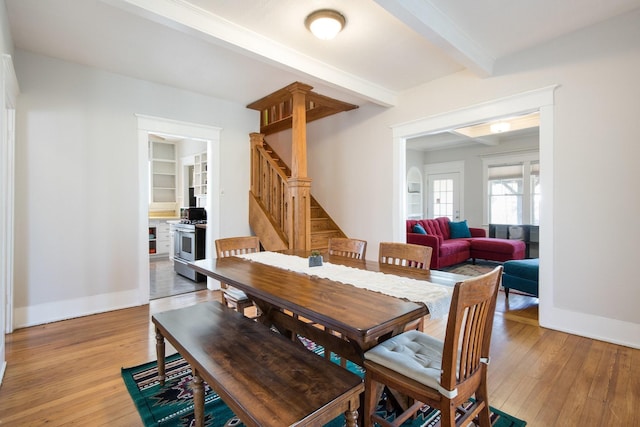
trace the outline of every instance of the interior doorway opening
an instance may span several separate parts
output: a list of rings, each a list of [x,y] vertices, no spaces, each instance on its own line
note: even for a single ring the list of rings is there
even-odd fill
[[[205,245],[206,251],[205,256],[208,256],[213,241],[219,237],[220,183],[219,171],[220,167],[220,138],[221,128],[169,119],[141,115],[137,115],[138,123],[138,137],[139,179],[138,216],[137,221],[138,227],[137,250],[138,258],[138,297],[140,305],[148,303],[150,298],[150,260],[148,248],[149,242],[149,159],[149,142],[150,135],[161,135],[206,142],[207,169],[206,174],[206,192],[207,196],[204,208],[207,212],[207,228]],[[209,278],[207,282],[207,288],[214,289],[219,288],[219,283]]]
[[[483,122],[488,122],[498,118],[539,111],[540,169],[544,171],[544,179],[541,183],[541,192],[544,196],[544,202],[540,206],[540,241],[539,250],[540,254],[539,283],[539,321],[542,326],[547,322],[547,316],[552,316],[553,302],[553,279],[554,257],[553,237],[554,229],[553,207],[554,193],[553,183],[554,179],[553,152],[554,91],[558,87],[555,85],[518,94],[435,116],[392,127],[394,144],[393,191],[393,236],[395,241],[404,242],[406,238],[406,160],[407,139]]]

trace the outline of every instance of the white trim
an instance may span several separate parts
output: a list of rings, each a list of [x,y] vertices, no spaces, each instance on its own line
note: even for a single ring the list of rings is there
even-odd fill
[[[143,17],[173,28],[178,28],[186,33],[200,37],[206,40],[211,40],[218,44],[223,43],[246,55],[258,58],[280,68],[285,67],[309,75],[330,85],[364,98],[376,104],[388,107],[397,104],[397,93],[351,73],[346,72],[263,36],[250,29],[243,27],[184,0],[102,0]]]
[[[6,371],[7,364],[6,361],[3,361],[1,366],[0,367],[0,385],[1,387],[2,383],[4,377],[4,374]]]
[[[116,292],[66,300],[58,301],[23,307],[19,307],[15,309],[15,320],[16,328],[28,327],[63,320],[81,317],[98,313],[112,311],[137,306],[136,302],[138,290],[128,290],[126,291]]]
[[[553,105],[553,93],[559,85],[554,85],[525,92],[470,106],[461,109],[443,113],[428,117],[402,123],[392,126],[393,138],[403,138],[407,139],[453,129],[461,126],[474,124],[479,122],[488,121],[513,114],[522,114],[535,111],[545,105]]]
[[[452,161],[450,162],[444,162],[431,164],[427,164],[424,166],[425,176],[425,182],[428,184],[430,175],[455,173],[459,174],[458,190],[460,198],[458,207],[459,209],[459,215],[461,219],[465,217],[465,207],[464,203],[465,197],[465,189],[464,185],[465,181],[465,161]],[[425,212],[429,214],[429,202],[427,199]],[[427,198],[430,194],[429,186],[426,185],[427,191],[426,190]]]
[[[393,237],[395,241],[405,241],[406,225],[404,221],[407,205],[400,199],[405,192],[406,182],[404,182],[406,157],[406,140],[410,138],[452,129],[456,127],[526,112],[540,111],[540,166],[544,171],[544,179],[541,178],[541,186],[545,202],[541,204],[540,235],[540,306],[539,319],[541,326],[553,321],[548,316],[553,315],[549,310],[553,305],[553,261],[555,256],[553,241],[553,201],[554,197],[553,178],[553,149],[554,141],[553,126],[554,92],[558,86],[553,85],[539,89],[525,92],[452,111],[392,126],[393,142],[393,210],[392,217]]]
[[[445,14],[439,9],[428,1],[374,0],[381,6],[405,24],[427,39],[450,57],[475,73],[478,77],[487,77],[492,75],[495,59],[478,43],[463,31]]]
[[[0,255],[0,385],[3,379],[6,368],[5,334],[12,333],[14,328],[15,316],[13,303],[14,283],[14,246],[15,190],[15,115],[16,99],[19,92],[19,88],[11,56],[3,53],[1,67],[0,114]]]
[[[149,170],[148,162],[149,154],[148,138],[150,133],[182,137],[186,139],[199,139],[207,142],[207,159],[209,163],[208,171],[207,206],[208,220],[205,246],[207,258],[215,240],[220,234],[220,135],[223,128],[144,115],[136,114],[138,121],[138,188],[139,193],[137,246],[138,262],[138,281],[139,285],[137,301],[141,304],[149,303],[150,285],[149,276],[148,234],[149,194],[148,182]],[[220,283],[208,277],[206,286],[210,289],[218,289]]]

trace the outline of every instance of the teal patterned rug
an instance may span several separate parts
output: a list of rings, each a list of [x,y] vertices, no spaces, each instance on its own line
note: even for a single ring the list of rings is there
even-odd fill
[[[122,375],[126,386],[139,412],[145,426],[150,427],[185,427],[193,425],[193,406],[190,385],[192,377],[189,365],[178,353],[166,358],[166,384],[161,387],[157,380],[157,362],[153,361],[140,366],[122,369]],[[211,388],[205,382],[205,427],[245,427],[242,423]],[[439,419],[439,412],[425,405],[415,419],[406,421],[402,426],[413,427],[425,427],[434,426]],[[523,427],[527,423],[492,408],[492,427]],[[348,362],[346,368],[364,378],[364,372],[358,365]],[[344,416],[339,416],[324,427],[342,427],[344,423]],[[318,354],[323,355],[323,349],[312,342],[306,342],[307,347]],[[380,413],[389,418],[395,415],[382,409],[386,406],[381,401]],[[334,362],[339,363],[337,357]]]

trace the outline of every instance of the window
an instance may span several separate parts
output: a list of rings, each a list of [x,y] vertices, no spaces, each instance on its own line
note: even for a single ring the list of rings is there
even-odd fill
[[[540,175],[539,162],[536,152],[536,156],[514,156],[499,158],[485,159],[485,167],[487,180],[488,222],[494,224],[528,224],[539,225],[540,202],[541,198],[540,189]]]

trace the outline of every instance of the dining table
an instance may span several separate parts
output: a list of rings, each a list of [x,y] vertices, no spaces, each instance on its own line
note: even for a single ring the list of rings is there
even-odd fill
[[[373,261],[323,254],[323,266],[307,267],[308,251],[264,252],[220,258],[209,258],[190,262],[189,266],[198,272],[245,292],[255,303],[259,311],[258,321],[296,341],[301,337],[310,340],[341,357],[362,366],[365,352],[379,343],[404,331],[409,324],[437,311],[439,316],[446,316],[454,284],[469,277],[440,271],[410,268]]]

